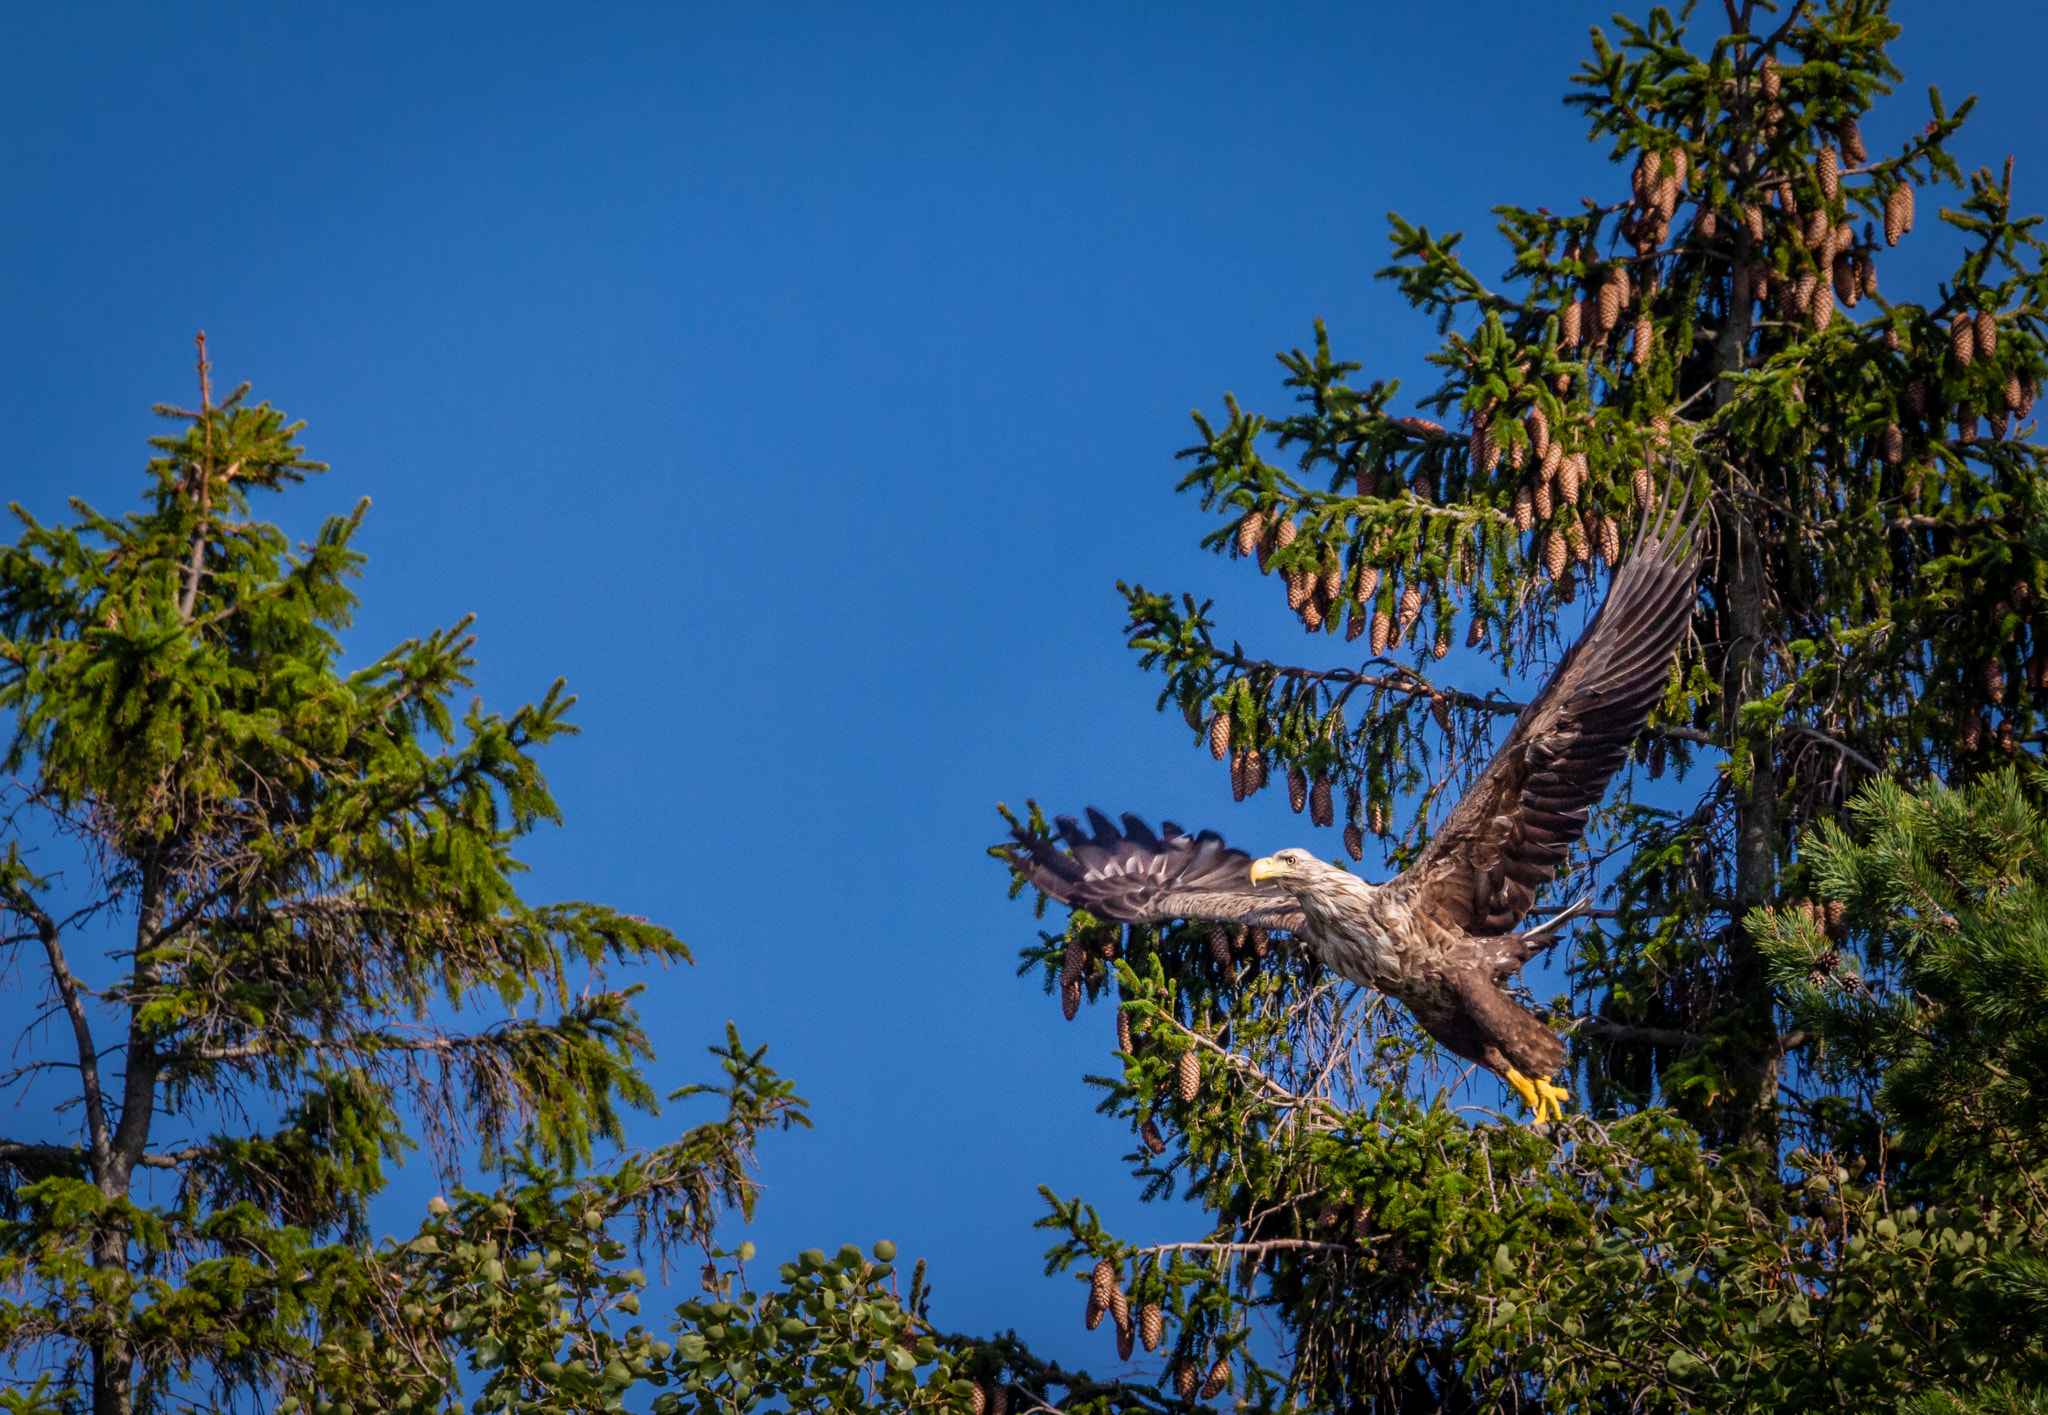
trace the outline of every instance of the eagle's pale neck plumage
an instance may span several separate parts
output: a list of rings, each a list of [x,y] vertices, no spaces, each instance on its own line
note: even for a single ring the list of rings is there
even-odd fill
[[[1304,915],[1303,940],[1325,965],[1351,980],[1373,986],[1400,974],[1399,921],[1386,916],[1396,902],[1384,888],[1320,860],[1301,849],[1287,849],[1256,863],[1254,879],[1279,885],[1298,900]]]

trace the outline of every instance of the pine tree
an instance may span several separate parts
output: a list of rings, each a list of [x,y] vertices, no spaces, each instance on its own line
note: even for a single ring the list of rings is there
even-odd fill
[[[1970,106],[1933,111],[1887,151],[1863,131],[1891,125],[1893,23],[1880,0],[1773,7],[1730,0],[1725,30],[1702,43],[1665,9],[1595,42],[1570,99],[1628,175],[1626,192],[1568,213],[1496,207],[1513,258],[1503,282],[1483,281],[1448,237],[1393,217],[1391,278],[1443,331],[1435,384],[1405,413],[1392,377],[1360,385],[1319,324],[1313,349],[1280,356],[1298,408],[1270,418],[1228,397],[1221,421],[1203,418],[1184,481],[1222,521],[1204,543],[1294,584],[1333,565],[1356,593],[1332,598],[1320,632],[1371,638],[1372,657],[1334,667],[1257,656],[1235,645],[1208,602],[1127,586],[1131,643],[1190,725],[1225,720],[1234,751],[1342,789],[1347,846],[1380,837],[1390,870],[1411,858],[1520,708],[1509,693],[1452,691],[1431,676],[1457,618],[1508,683],[1542,674],[1653,498],[1683,495],[1713,519],[1695,629],[1663,702],[1562,888],[1608,887],[1613,911],[1579,936],[1551,1020],[1569,1035],[1584,1110],[1547,1135],[1461,1102],[1455,1071],[1382,1000],[1342,987],[1290,947],[1263,961],[1210,959],[1199,926],[1124,930],[1117,1003],[1143,1043],[1101,1086],[1104,1106],[1149,1139],[1129,1157],[1150,1198],[1184,1191],[1208,1225],[1183,1241],[1134,1245],[1105,1230],[1087,1204],[1049,1194],[1052,1265],[1117,1263],[1132,1301],[1165,1313],[1164,1370],[1098,1401],[1172,1404],[1221,1359],[1245,1408],[1798,1408],[1958,1388],[1988,1369],[1986,1349],[1956,1343],[1955,1268],[1934,1263],[1922,1220],[1886,1216],[1886,1194],[1904,1179],[1883,1124],[1845,1098],[1773,985],[1774,910],[1812,919],[1812,840],[1875,775],[1965,780],[2041,740],[2048,498],[2031,424],[2048,296],[2036,219],[2011,213],[2011,169],[1963,176],[1948,149]],[[1917,303],[1879,293],[1878,266],[1913,227],[1918,189],[1946,185],[1961,199],[1940,214],[1968,244],[1955,276]],[[1106,928],[1081,912],[1025,954],[1049,985],[1063,943]],[[1204,1083],[1192,1097],[1176,1086],[1178,1056],[1201,1051]],[[1283,1333],[1278,1351],[1254,1337],[1265,1320]]]
[[[10,1409],[75,1409],[81,1384],[94,1415],[122,1415],[210,1397],[217,1409],[599,1411],[651,1392],[658,1410],[743,1410],[858,1386],[884,1409],[944,1408],[966,1397],[928,1321],[921,1263],[907,1293],[898,1293],[891,1246],[802,1255],[763,1296],[745,1290],[751,1245],[717,1246],[720,1216],[753,1213],[755,1138],[804,1120],[804,1101],[734,1032],[716,1049],[727,1084],[679,1091],[723,1097],[725,1114],[598,1168],[591,1161],[622,1140],[621,1107],[653,1108],[633,987],[607,982],[608,967],[690,957],[668,930],[594,903],[530,904],[515,891],[519,842],[556,813],[535,750],[573,730],[561,685],[508,716],[451,704],[472,666],[467,622],[408,641],[351,671],[340,653],[363,557],[351,546],[367,504],[295,549],[251,504],[323,470],[297,446],[298,427],[242,389],[216,402],[201,336],[197,407],[158,409],[181,428],[155,440],[145,507],[117,518],[76,503],[70,524],[24,523],[19,541],[0,548],[0,708],[12,714],[0,886],[10,986],[40,979],[45,1006],[18,1000],[29,1053],[9,1082],[69,1080],[60,1115],[77,1136],[0,1138],[0,1342],[14,1370],[43,1369]],[[366,1206],[423,1131],[444,1174],[470,1149],[498,1182],[435,1199],[416,1233],[374,1242]],[[629,1264],[639,1246],[702,1251],[704,1299],[679,1310],[673,1346],[636,1320],[646,1275]]]

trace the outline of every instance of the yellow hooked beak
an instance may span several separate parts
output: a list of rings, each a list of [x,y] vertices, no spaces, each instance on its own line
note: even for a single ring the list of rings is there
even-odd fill
[[[1288,872],[1286,863],[1274,857],[1265,857],[1254,861],[1250,868],[1250,879],[1255,884],[1285,876]]]

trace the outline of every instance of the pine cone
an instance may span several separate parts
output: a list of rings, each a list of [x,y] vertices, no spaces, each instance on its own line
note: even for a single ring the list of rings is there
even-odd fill
[[[1599,326],[1604,332],[1617,326],[1624,300],[1626,277],[1617,272],[1602,283],[1598,293]]]
[[[1212,1399],[1227,1387],[1231,1374],[1231,1369],[1227,1358],[1218,1357],[1211,1367],[1201,1388],[1201,1399]]]
[[[1376,801],[1369,804],[1367,811],[1367,827],[1376,835],[1385,834],[1387,826],[1387,813],[1385,807]]]
[[[1845,118],[1836,129],[1843,159],[1850,167],[1861,167],[1869,159],[1858,123],[1854,118]]]
[[[1194,1051],[1190,1049],[1181,1052],[1176,1062],[1176,1093],[1182,1104],[1191,1104],[1198,1098],[1200,1086],[1200,1063]]]
[[[2030,377],[2022,382],[2020,403],[2015,410],[2020,417],[2024,418],[2029,416],[2038,395],[2038,381]]]
[[[1653,780],[1661,777],[1665,769],[1667,754],[1664,738],[1660,737],[1653,741],[1648,752],[1647,763],[1649,774]]]
[[[2008,416],[2002,411],[1991,415],[1989,420],[1993,439],[2001,441],[2006,439],[2009,428]]]
[[[1835,310],[1835,298],[1831,286],[1819,283],[1811,274],[1802,277],[1802,287],[1810,280],[1815,284],[1808,297],[1810,302],[1808,312],[1810,323],[1816,332],[1824,331],[1831,321]]]
[[[1981,673],[1985,697],[1994,706],[2003,705],[2005,693],[2005,675],[2002,664],[1997,658],[1986,660]]]
[[[1621,529],[1615,518],[1603,514],[1599,521],[1601,554],[1604,561],[1611,566],[1618,564],[1621,548]]]
[[[1084,1316],[1086,1328],[1091,1331],[1099,1326],[1107,1310],[1106,1303],[1099,1300],[1091,1293],[1086,1304]]]
[[[1563,460],[1558,477],[1559,490],[1566,504],[1577,505],[1583,488],[1590,478],[1589,462],[1583,452],[1575,452]]]
[[[1825,210],[1816,209],[1807,213],[1801,224],[1801,241],[1811,252],[1820,250],[1831,234],[1832,227]]]
[[[1576,521],[1567,527],[1566,537],[1574,560],[1583,565],[1590,557],[1591,552],[1588,538],[1582,525]]]
[[[1881,437],[1882,458],[1887,464],[1896,465],[1902,462],[1904,453],[1904,442],[1902,430],[1896,423],[1887,425]]]
[[[1563,307],[1560,318],[1560,347],[1568,352],[1576,348],[1582,338],[1585,307],[1584,298],[1574,298],[1570,304]]]
[[[1709,243],[1715,240],[1718,229],[1717,214],[1711,209],[1702,207],[1696,222],[1695,230],[1700,241]]]
[[[1524,487],[1517,492],[1513,504],[1513,516],[1518,532],[1526,533],[1534,523],[1533,497],[1530,488]]]
[[[1819,285],[1817,277],[1811,270],[1802,272],[1797,278],[1791,290],[1791,303],[1793,310],[1802,315],[1809,313]]]
[[[1234,801],[1242,802],[1248,793],[1247,787],[1246,752],[1240,749],[1232,752],[1230,759],[1230,773]]]
[[[1307,804],[1308,790],[1308,781],[1305,773],[1299,765],[1290,766],[1287,776],[1289,798],[1291,809],[1296,813],[1300,813]]]
[[[1081,977],[1085,970],[1087,959],[1084,945],[1077,938],[1068,938],[1064,948],[1060,978],[1062,983]]]
[[[1276,548],[1283,549],[1291,545],[1298,536],[1299,528],[1290,517],[1282,517],[1274,527],[1274,540]]]
[[[1156,1122],[1149,1117],[1141,1124],[1140,1133],[1142,1141],[1149,1152],[1156,1156],[1165,1153],[1166,1144]]]
[[[1373,615],[1370,628],[1370,643],[1371,651],[1375,656],[1383,653],[1388,645],[1391,624],[1385,610],[1376,610]]]
[[[1356,603],[1362,605],[1368,603],[1379,585],[1380,572],[1376,566],[1369,564],[1363,564],[1359,567],[1354,583],[1352,597]]]
[[[1547,482],[1555,478],[1566,459],[1561,443],[1553,440],[1548,443],[1537,473],[1538,480]]]
[[[1231,726],[1229,716],[1218,712],[1209,719],[1207,734],[1208,745],[1213,758],[1220,761],[1228,757],[1231,733]]]
[[[1007,1385],[999,1383],[989,1389],[988,1415],[1006,1415],[1009,1403],[1009,1391]]]
[[[1091,1272],[1091,1300],[1107,1311],[1111,1309],[1113,1292],[1117,1285],[1117,1274],[1115,1265],[1107,1259],[1100,1259]]]
[[[1357,823],[1348,823],[1344,831],[1344,840],[1346,851],[1354,861],[1363,861],[1363,832]]]
[[[1127,1295],[1112,1281],[1108,1300],[1110,1315],[1122,1332],[1129,1332],[1131,1325]],[[1126,1350],[1122,1353],[1125,1359],[1129,1358],[1130,1351]]]
[[[1534,405],[1530,410],[1525,420],[1525,425],[1529,438],[1532,453],[1540,458],[1548,459],[1546,455],[1551,444],[1547,419],[1540,405]]]
[[[1420,614],[1423,596],[1419,586],[1411,582],[1404,588],[1399,605],[1399,637],[1405,637],[1410,627]]]
[[[1877,293],[1879,286],[1874,260],[1868,253],[1859,253],[1855,259],[1857,286],[1862,296],[1872,296]]]
[[[1647,363],[1651,357],[1654,339],[1654,326],[1652,321],[1646,314],[1638,318],[1634,327],[1632,341],[1632,356],[1639,365]]]
[[[1957,410],[1956,419],[1957,441],[1968,444],[1975,440],[1980,415],[1974,407],[1964,403]]]
[[[1119,1052],[1127,1056],[1134,1056],[1136,1050],[1130,1015],[1119,1006],[1116,1016],[1117,1047]]]
[[[1307,601],[1312,591],[1314,580],[1307,572],[1296,569],[1285,572],[1285,580],[1288,606],[1290,610],[1298,613]]]
[[[1266,525],[1264,515],[1255,509],[1248,512],[1239,522],[1236,537],[1236,546],[1240,556],[1248,556],[1256,554],[1264,537]]]
[[[1324,623],[1324,614],[1320,605],[1312,598],[1299,610],[1306,631],[1311,633],[1320,632]]]
[[[1916,379],[1909,381],[1905,391],[1905,403],[1908,412],[1917,419],[1924,418],[1927,412],[1926,386],[1923,380]]]
[[[1563,537],[1553,530],[1546,534],[1543,552],[1544,567],[1553,579],[1561,577],[1567,565],[1567,546]]]
[[[2003,391],[2004,404],[2007,410],[2025,416],[2026,391],[2017,372],[2008,374]]]
[[[1975,345],[1977,354],[1988,359],[1995,355],[1998,337],[1995,317],[1991,312],[1980,310],[1975,316],[1974,323]]]
[[[969,1400],[970,1408],[972,1415],[984,1415],[987,1403],[985,1393],[980,1385],[977,1384],[973,1386]]]
[[[1823,146],[1817,155],[1816,166],[1816,176],[1824,198],[1831,203],[1838,197],[1840,188],[1840,163],[1837,153],[1831,148]]]
[[[1354,606],[1349,614],[1345,634],[1346,641],[1351,642],[1362,636],[1366,630],[1368,616],[1362,608]]]
[[[1775,57],[1766,56],[1759,67],[1759,85],[1762,96],[1766,102],[1776,101],[1780,91],[1781,79]]]
[[[1317,590],[1319,601],[1325,612],[1341,597],[1344,577],[1341,567],[1333,565],[1323,570]]]
[[[1140,1309],[1138,1322],[1139,1336],[1146,1351],[1156,1351],[1162,1343],[1164,1331],[1163,1312],[1157,1303],[1149,1303]]]
[[[2017,746],[2016,734],[2012,720],[2008,718],[2001,722],[1997,730],[1996,739],[1998,747],[2003,754],[2009,757],[2015,754]]]
[[[1973,711],[1964,715],[1961,731],[1960,744],[1965,753],[1974,753],[1979,749],[1984,731],[1983,719]]]
[[[1554,505],[1551,487],[1548,483],[1541,483],[1534,488],[1532,499],[1532,508],[1536,521],[1547,522],[1553,513]]]
[[[1262,751],[1253,747],[1247,754],[1248,794],[1264,788],[1268,783],[1268,762]]]
[[[1646,206],[1650,204],[1657,175],[1657,155],[1646,150],[1638,154],[1638,160],[1631,172],[1631,194],[1636,204]]]
[[[1208,951],[1212,962],[1218,967],[1227,971],[1232,967],[1232,952],[1228,935],[1222,924],[1212,922],[1207,926],[1206,936]]]
[[[1127,1362],[1132,1358],[1134,1349],[1134,1333],[1128,1321],[1118,1320],[1117,1325],[1116,1340],[1119,1360]]]
[[[1201,1379],[1200,1374],[1192,1362],[1184,1361],[1176,1365],[1174,1379],[1176,1391],[1182,1401],[1190,1401],[1194,1398]]]
[[[1328,776],[1318,775],[1313,782],[1310,793],[1310,810],[1312,823],[1319,827],[1328,827],[1334,823],[1331,784]]]
[[[1952,318],[1950,327],[1952,355],[1960,366],[1969,366],[1975,357],[1975,324],[1967,315],[1957,314]]]
[[[1742,212],[1743,221],[1753,243],[1761,243],[1764,239],[1764,220],[1761,208],[1755,205],[1745,205]]]
[[[1648,508],[1652,495],[1652,480],[1650,470],[1645,466],[1639,466],[1633,471],[1632,488],[1635,504],[1641,508]]]
[[[1245,942],[1255,959],[1263,960],[1267,955],[1270,943],[1270,933],[1267,929],[1257,926],[1249,926],[1245,931]]]
[[[1065,1020],[1072,1021],[1077,1014],[1082,996],[1082,982],[1078,976],[1063,981],[1061,987],[1061,997],[1062,1009]]]
[[[1847,254],[1839,254],[1832,260],[1830,268],[1831,283],[1836,299],[1845,307],[1853,308],[1860,297],[1860,288],[1854,261]]]
[[[1479,610],[1475,608],[1472,614],[1466,642],[1468,648],[1477,646],[1485,640],[1485,621]]]

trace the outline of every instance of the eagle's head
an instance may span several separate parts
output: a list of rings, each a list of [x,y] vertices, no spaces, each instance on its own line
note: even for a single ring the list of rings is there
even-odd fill
[[[1320,860],[1306,849],[1291,847],[1252,862],[1249,876],[1254,884],[1272,882],[1304,902],[1333,893],[1354,894],[1363,882],[1349,872]]]

